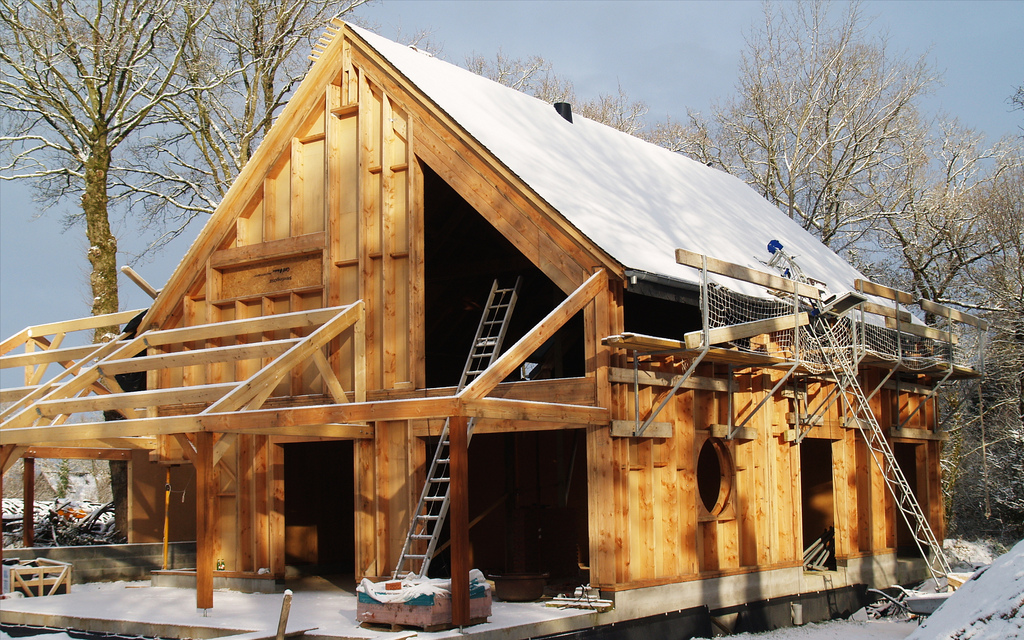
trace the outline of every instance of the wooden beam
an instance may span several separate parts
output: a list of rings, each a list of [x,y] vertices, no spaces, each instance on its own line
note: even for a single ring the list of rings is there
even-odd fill
[[[160,389],[92,396],[38,401],[34,406],[39,415],[46,417],[81,412],[134,408],[142,408],[193,403],[204,403],[219,399],[238,386],[237,383],[221,383],[188,387]]]
[[[641,385],[646,386],[673,387],[680,376],[665,372],[638,370],[634,379],[634,370],[618,367],[612,367],[609,372],[609,381],[615,383],[624,383],[633,384],[635,380]],[[680,385],[681,389],[725,392],[729,391],[728,381],[721,379],[692,375]]]
[[[907,311],[893,307],[889,307],[872,302],[864,302],[861,306],[865,312],[870,313],[888,318],[897,318],[902,322],[909,323],[913,321],[913,316]]]
[[[795,293],[799,296],[816,300],[820,298],[820,291],[815,287],[792,280],[707,256],[707,270],[713,273],[787,293]],[[681,249],[676,249],[676,262],[680,264],[698,269],[702,269],[702,258],[701,254]]]
[[[652,422],[644,431],[641,438],[672,438],[674,425],[669,422]],[[611,420],[611,435],[614,437],[636,437],[635,432],[639,425],[633,420]]]
[[[313,351],[321,348],[340,333],[363,318],[363,304],[361,300],[345,307],[308,336],[240,385],[233,391],[215,402],[201,413],[208,414],[236,410],[247,404],[267,389],[272,390],[284,375],[294,367],[306,361],[311,355]]]
[[[512,346],[489,367],[459,393],[459,397],[465,399],[479,399],[491,392],[504,378],[521,365],[523,361],[552,336],[570,319],[592,301],[599,292],[607,288],[607,274],[602,268],[595,273],[553,310],[530,331]]]
[[[80,439],[55,443],[45,442],[36,442],[31,446],[43,449],[58,447],[69,447],[74,449],[97,450],[116,449],[133,450],[131,449],[152,450],[158,447],[158,440],[154,437],[145,436],[141,437],[118,437],[98,439]],[[44,458],[49,456],[38,455],[37,458]]]
[[[139,274],[131,267],[127,265],[123,265],[120,269],[128,278],[153,299],[154,299],[158,296],[159,290],[153,287]]]
[[[14,404],[0,412],[0,419],[5,427],[27,426],[36,420],[37,414],[29,413],[27,407],[32,403],[42,398],[71,397],[91,386],[100,378],[94,365],[82,371],[85,362],[104,358],[110,355],[123,353],[133,355],[137,352],[142,339],[138,337],[126,344],[118,341],[126,336],[122,334],[118,339],[97,346],[92,355],[82,359],[78,363],[62,372],[46,383],[41,384]],[[131,345],[134,349],[125,349]],[[61,380],[71,377],[62,383]]]
[[[890,435],[895,438],[902,438],[922,440],[949,441],[949,433],[944,431],[936,432],[924,429],[890,427]]]
[[[469,530],[468,420],[462,416],[456,416],[449,422],[450,454],[450,506],[449,521],[451,536],[451,590],[452,624],[461,627],[470,625],[469,572],[471,568]]]
[[[907,292],[875,283],[871,281],[862,279],[855,279],[854,284],[858,291],[872,295],[878,296],[904,304],[913,304],[915,300],[913,295]]]
[[[27,327],[16,334],[0,342],[0,355],[6,354],[11,350],[22,344],[30,338],[82,330],[92,329],[126,322],[142,311],[143,309],[120,312],[87,317],[78,319],[38,325]]]
[[[756,428],[744,427],[735,430],[734,440],[739,440],[748,441],[757,440],[758,435]],[[734,429],[728,425],[718,424],[711,424],[709,430],[711,437],[718,438],[726,438]]]
[[[461,415],[480,418],[532,421],[545,421],[582,424],[608,424],[610,420],[609,411],[605,408],[552,403],[493,398],[478,399],[470,398],[462,401]]]
[[[54,443],[90,439],[118,438],[136,436],[148,436],[199,431],[201,427],[195,416],[184,416],[161,417],[88,423],[49,425],[13,428],[0,428],[0,444],[13,444],[28,445],[44,442]]]
[[[111,375],[168,368],[201,365],[219,362],[230,362],[251,359],[275,357],[297,343],[299,339],[282,339],[272,341],[247,343],[138,357],[104,361],[100,366],[103,375]]]
[[[321,350],[318,349],[313,351],[312,355],[313,361],[319,371],[325,387],[329,392],[333,400],[338,403],[347,403],[349,400],[336,375]]]
[[[22,521],[23,535],[23,540],[22,544],[23,548],[32,548],[34,545],[34,508],[35,494],[34,490],[35,482],[35,459],[31,457],[27,457],[23,456],[23,517]]]
[[[20,458],[21,453],[26,447],[13,444],[0,444],[0,478]]]
[[[55,447],[31,446],[26,448],[23,454],[24,458],[52,459],[115,460],[131,460],[132,453],[130,449],[95,448],[73,447]]]
[[[247,433],[257,435],[270,435],[279,438],[313,439],[332,440],[343,439],[347,440],[370,439],[374,438],[374,427],[363,424],[345,424],[330,423],[326,424],[312,424],[283,427],[256,428],[250,429],[240,429],[231,433]]]
[[[280,428],[280,433],[289,433],[288,428],[304,425],[327,424],[350,424],[390,420],[418,420],[432,418],[443,418],[460,414],[462,402],[457,396],[417,398],[387,401],[306,406],[211,414],[201,414],[197,416],[185,416],[191,420],[195,420],[206,430],[218,432],[247,432],[256,429],[262,430]]]
[[[787,315],[710,329],[708,333],[708,337],[712,345],[774,332],[803,326],[809,323],[809,316],[805,311],[795,315]],[[704,333],[700,331],[694,331],[684,334],[684,343],[688,349],[696,349],[702,346]]]
[[[88,357],[97,350],[100,345],[94,344],[89,345],[51,349],[11,355],[0,356],[0,368],[11,368],[25,366],[33,366],[43,364],[67,362],[73,362]]]
[[[218,338],[263,334],[282,330],[310,328],[319,326],[327,322],[346,307],[331,308],[292,312],[230,321],[218,322],[179,328],[150,331],[140,336],[144,341],[143,345],[151,347],[188,342],[196,342]]]

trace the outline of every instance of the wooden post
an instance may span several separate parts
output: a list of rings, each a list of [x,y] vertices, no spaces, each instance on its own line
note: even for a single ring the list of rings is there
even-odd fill
[[[284,640],[286,634],[286,630],[293,594],[290,589],[285,589],[283,596],[282,607],[280,612],[279,621],[276,634],[276,640]]]
[[[23,548],[30,548],[34,546],[34,511],[35,459],[26,457],[23,462]]]
[[[451,417],[449,424],[450,450],[450,479],[451,485],[449,514],[452,545],[451,550],[451,578],[452,624],[459,627],[467,626],[470,622],[469,583],[470,563],[468,485],[468,419],[463,416]]]
[[[214,485],[213,462],[213,433],[206,431],[200,431],[195,434],[195,466],[197,490],[196,497],[196,537],[197,541],[196,556],[196,596],[198,609],[209,609],[213,607],[213,583],[215,534],[214,529],[214,505],[217,499]]]

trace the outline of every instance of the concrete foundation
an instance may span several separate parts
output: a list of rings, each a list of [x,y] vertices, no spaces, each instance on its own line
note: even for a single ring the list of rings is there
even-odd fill
[[[101,545],[65,547],[38,547],[14,549],[4,549],[4,557],[28,560],[40,557],[73,564],[73,584],[97,582],[148,580],[151,572],[162,567],[163,546],[159,543],[145,544]],[[168,568],[177,568],[195,566],[195,542],[173,542],[168,545]]]

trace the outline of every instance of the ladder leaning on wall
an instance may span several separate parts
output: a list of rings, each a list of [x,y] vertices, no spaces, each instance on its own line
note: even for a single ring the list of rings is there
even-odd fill
[[[845,406],[865,440],[875,464],[882,473],[887,489],[894,499],[896,507],[911,532],[916,546],[925,560],[936,588],[940,586],[939,578],[948,576],[951,570],[940,543],[935,535],[910,485],[900,467],[889,442],[876,418],[857,376],[860,360],[855,324],[844,320],[845,313],[831,313],[827,311],[818,314],[807,332],[823,362],[835,378]],[[768,265],[774,267],[785,277],[814,286],[821,284],[806,276],[793,257],[787,254],[776,239],[767,246],[773,256]],[[835,332],[849,330],[849,340],[839,340]]]
[[[940,542],[935,535],[909,483],[899,465],[892,448],[873,412],[857,377],[858,358],[855,340],[849,341],[849,345],[842,345],[835,335],[836,331],[848,328],[852,334],[858,333],[852,325],[848,326],[841,318],[835,318],[831,327],[827,316],[821,316],[812,327],[818,330],[809,332],[816,343],[824,361],[836,378],[840,395],[867,444],[875,464],[881,471],[887,488],[894,499],[896,507],[912,534],[915,544],[928,566],[929,572],[938,589],[939,578],[948,576],[950,568]]]
[[[406,539],[392,575],[393,579],[409,576],[421,578],[425,577],[437,545],[450,502],[449,421],[446,420],[428,470],[426,478]],[[510,317],[517,300],[521,279],[517,278],[513,288],[501,288],[497,279],[493,283],[456,391],[460,391],[488,368],[499,356],[506,333]],[[468,422],[468,434],[471,438],[476,418]]]

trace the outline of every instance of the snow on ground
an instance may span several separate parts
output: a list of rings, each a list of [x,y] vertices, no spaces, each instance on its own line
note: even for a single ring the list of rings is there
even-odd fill
[[[1024,637],[1024,539],[1007,553],[998,558],[988,567],[977,572],[972,579],[962,586],[933,614],[907,640],[943,640],[947,639],[968,640],[1004,640]]]
[[[916,622],[890,620],[830,621],[758,634],[741,634],[730,637],[739,640],[998,640],[1024,639],[1024,540],[953,593],[935,613],[918,627]],[[83,617],[100,607],[109,607],[111,596],[120,600],[118,607],[127,619],[137,618],[214,627],[237,628],[239,620],[247,620],[246,628],[276,628],[281,596],[217,591],[211,617],[202,619],[194,608],[194,594],[189,589],[141,588],[144,584],[105,583],[91,585],[76,585],[73,601],[65,596],[33,599],[33,608],[42,608],[62,602],[63,613],[77,613]],[[343,605],[335,592],[296,593],[289,628],[320,627],[320,631],[345,636],[398,640],[409,634],[376,632],[360,628],[355,621],[354,597]],[[546,608],[538,604],[496,603],[489,623],[466,629],[467,634],[570,616],[595,614]],[[970,569],[993,559],[991,548],[986,544],[949,540],[945,545],[955,569]],[[35,637],[41,640],[75,640],[64,633],[57,632]],[[458,631],[416,635],[432,638],[457,637]]]

